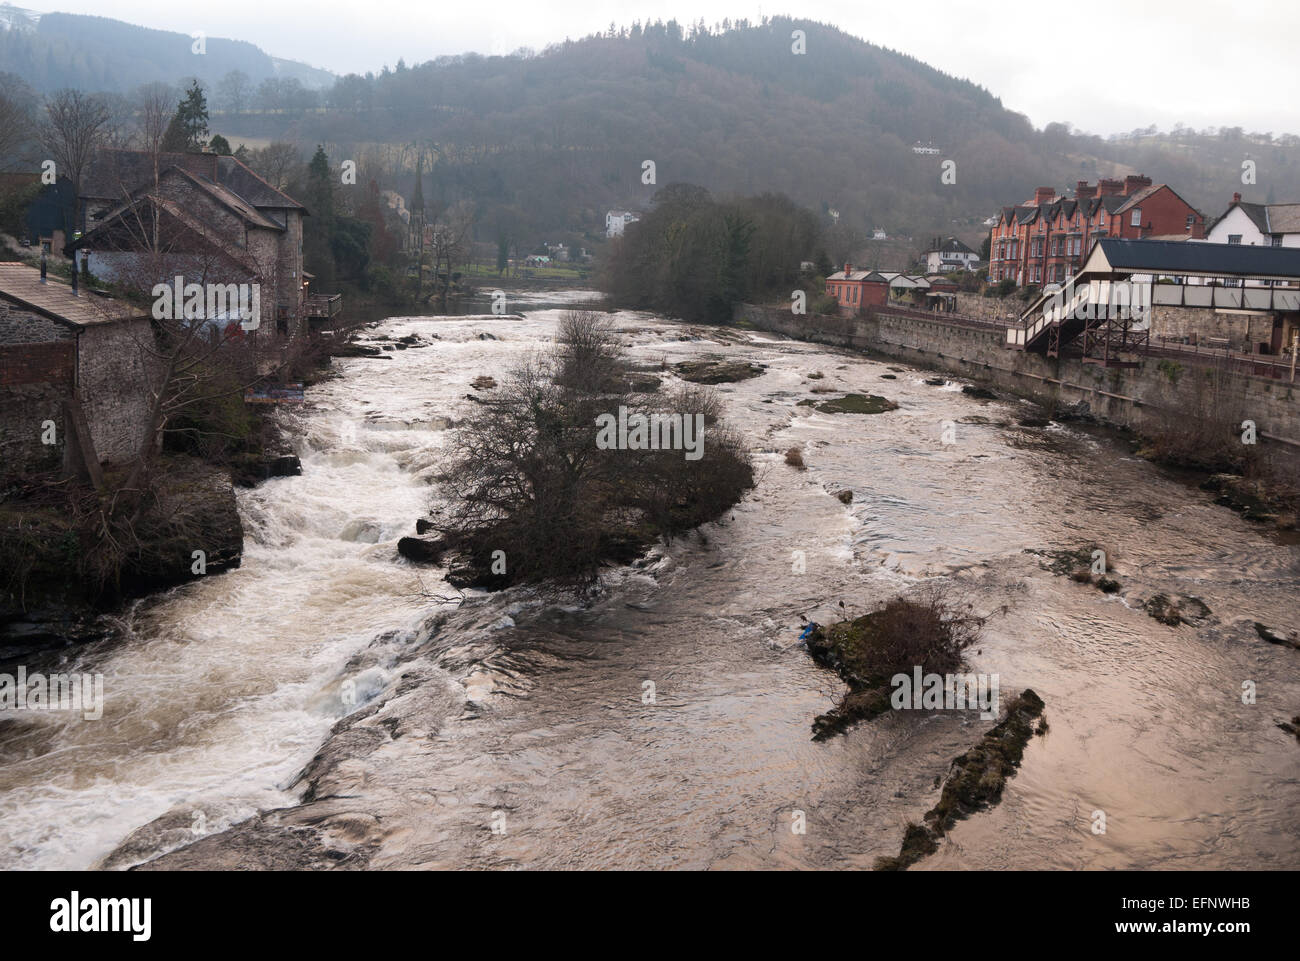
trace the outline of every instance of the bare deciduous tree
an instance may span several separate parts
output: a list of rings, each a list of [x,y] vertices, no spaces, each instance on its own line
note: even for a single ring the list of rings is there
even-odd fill
[[[242,114],[248,106],[254,94],[254,87],[251,80],[247,74],[239,70],[232,70],[227,73],[218,84],[217,89],[218,94],[224,107],[236,114]]]
[[[273,141],[267,147],[253,150],[249,154],[248,165],[265,180],[278,190],[284,190],[297,167],[302,163],[301,148],[295,143],[283,141]]]
[[[58,173],[66,175],[79,193],[83,176],[97,149],[103,142],[109,122],[109,112],[100,97],[75,90],[63,89],[51,96],[46,103],[46,118],[41,127],[41,142],[55,162]]]

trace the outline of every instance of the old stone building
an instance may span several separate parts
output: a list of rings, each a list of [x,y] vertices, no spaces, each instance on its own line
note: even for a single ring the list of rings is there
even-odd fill
[[[81,473],[87,464],[126,463],[140,450],[148,431],[152,335],[149,318],[140,311],[101,295],[80,291],[51,277],[43,282],[40,270],[20,263],[0,263],[0,473],[9,476],[35,470],[62,468]]]
[[[303,271],[303,219],[308,213],[302,205],[265,181],[236,158],[208,153],[160,154],[157,161],[146,151],[100,150],[83,182],[78,203],[83,236],[67,248],[80,256],[94,276],[140,288],[172,282],[177,275],[194,284],[258,284],[261,318],[257,329],[290,337],[306,330],[311,319],[329,318],[338,311],[338,299],[309,294],[309,276]]]

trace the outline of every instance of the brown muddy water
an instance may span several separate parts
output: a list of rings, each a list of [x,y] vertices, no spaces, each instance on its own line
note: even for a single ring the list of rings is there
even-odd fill
[[[247,534],[244,566],[139,604],[120,620],[118,639],[80,650],[63,669],[104,673],[107,704],[100,722],[47,713],[7,719],[0,745],[0,846],[10,867],[124,866],[165,854],[158,866],[319,863],[276,848],[290,828],[347,865],[382,867],[864,868],[898,850],[904,825],[933,806],[948,766],[992,725],[972,712],[895,712],[822,744],[810,741],[810,723],[843,688],[798,645],[800,615],[823,622],[868,609],[933,577],[954,580],[991,619],[970,670],[999,675],[1004,699],[1029,686],[1045,698],[1049,733],[1033,739],[1001,805],[960,823],[922,868],[1300,868],[1300,743],[1274,725],[1300,712],[1300,652],[1260,641],[1253,621],[1286,631],[1300,626],[1300,547],[1284,544],[1103,438],[1066,426],[1008,427],[1031,409],[1018,401],[982,401],[923,381],[932,374],[764,334],[695,328],[636,313],[615,315],[642,363],[717,356],[767,365],[762,377],[720,387],[729,420],[753,441],[758,486],[728,517],[610,574],[595,598],[546,598],[526,589],[458,598],[439,573],[398,559],[394,544],[429,507],[442,444],[474,376],[504,372],[551,337],[558,310],[528,310],[524,320],[483,317],[393,319],[369,334],[382,341],[414,333],[432,346],[337,362],[341,376],[310,390],[297,424],[304,473],[239,494]],[[1115,596],[1046,572],[1028,549],[1074,548],[1094,541],[1107,549],[1123,589]],[[797,404],[817,388],[883,394],[901,407],[878,416],[825,414]],[[1166,627],[1144,614],[1139,601],[1159,592],[1198,596],[1213,613],[1201,626]],[[803,447],[806,472],[783,463],[789,447]],[[1255,683],[1257,703],[1242,704],[1242,683]],[[1106,833],[1093,833],[1095,811],[1105,812]],[[807,833],[790,830],[802,811]]]

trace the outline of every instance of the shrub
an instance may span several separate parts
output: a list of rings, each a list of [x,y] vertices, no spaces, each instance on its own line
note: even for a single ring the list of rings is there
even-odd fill
[[[972,605],[959,599],[948,586],[936,582],[925,586],[912,597],[895,597],[878,610],[849,622],[841,622],[828,629],[828,636],[839,649],[845,672],[871,686],[887,685],[890,678],[899,673],[911,674],[917,666],[925,673],[944,674],[959,671],[963,662],[963,652],[981,636],[985,619],[974,614]]]
[[[708,390],[692,384],[654,402],[632,388],[635,379],[618,337],[609,322],[591,313],[578,311],[562,318],[554,348],[521,364],[461,422],[451,437],[443,488],[452,506],[437,527],[446,548],[460,557],[449,578],[454,582],[494,588],[521,581],[591,582],[606,560],[629,560],[658,536],[673,535],[719,516],[753,486],[753,467],[745,440],[719,423],[720,401]],[[621,406],[632,414],[700,415],[709,429],[699,459],[687,460],[683,450],[600,449],[597,445],[598,417],[616,414]],[[506,573],[491,572],[495,551],[506,552]]]

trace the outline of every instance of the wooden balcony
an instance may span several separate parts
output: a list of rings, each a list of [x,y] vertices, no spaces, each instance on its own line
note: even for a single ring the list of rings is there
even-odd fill
[[[304,314],[310,321],[326,321],[337,315],[342,310],[342,294],[309,294],[306,298],[304,304]]]

